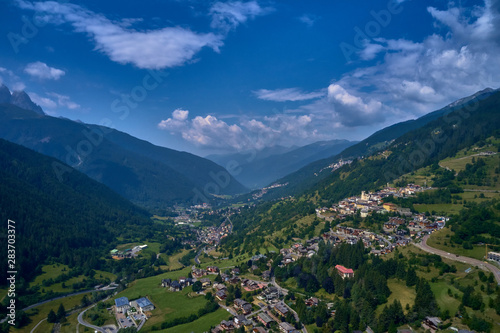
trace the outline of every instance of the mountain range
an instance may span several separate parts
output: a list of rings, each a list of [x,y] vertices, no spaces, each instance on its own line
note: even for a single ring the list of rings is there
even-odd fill
[[[3,101],[11,101],[0,105],[0,137],[55,158],[80,171],[111,188],[119,194],[137,204],[150,208],[160,208],[183,202],[199,203],[212,200],[212,195],[230,195],[244,192],[248,190],[236,180],[223,168],[213,162],[195,155],[157,146],[106,126],[91,125],[66,119],[48,116],[39,110],[24,92],[13,93],[9,100],[4,86],[2,90]],[[62,177],[72,170],[55,164],[54,171]]]
[[[259,151],[251,151],[232,154],[214,155],[210,155],[206,157],[211,160],[222,166],[227,166],[236,162],[238,166],[235,170],[234,177],[243,184],[249,188],[254,189],[264,187],[281,178],[315,161],[336,155],[346,148],[351,146],[357,142],[345,140],[332,140],[328,141],[320,141],[301,147],[284,147],[280,146],[265,148]]]
[[[347,148],[336,155],[313,162],[294,172],[278,180],[276,182],[289,185],[269,192],[263,199],[272,199],[283,196],[290,195],[295,195],[309,189],[322,180],[328,177],[331,173],[328,166],[342,159],[354,159],[372,154],[383,150],[387,147],[395,140],[405,134],[423,127],[431,122],[451,113],[468,105],[475,105],[480,101],[485,99],[498,92],[500,89],[495,89],[487,88],[469,96],[458,100],[438,110],[429,113],[417,119],[400,122],[382,129],[373,134],[367,138]]]

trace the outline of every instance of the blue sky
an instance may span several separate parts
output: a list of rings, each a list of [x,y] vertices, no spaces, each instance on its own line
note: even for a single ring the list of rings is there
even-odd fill
[[[500,19],[498,1],[419,1],[413,0],[369,1],[231,1],[161,0],[136,2],[110,1],[16,1],[0,2],[0,80],[13,90],[24,89],[48,114],[108,125],[159,145],[204,155],[214,152],[256,149],[277,145],[302,145],[320,140],[337,139],[361,140],[381,128],[400,121],[415,118],[487,87],[500,88]]]

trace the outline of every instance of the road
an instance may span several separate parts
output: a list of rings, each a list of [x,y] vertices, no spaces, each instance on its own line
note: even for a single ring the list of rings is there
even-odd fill
[[[421,243],[415,244],[418,248],[430,253],[435,254],[448,259],[465,263],[482,268],[488,270],[492,272],[498,284],[500,284],[500,270],[492,264],[478,260],[473,258],[462,256],[458,256],[455,254],[449,253],[445,251],[434,248],[427,245],[427,240],[431,235],[427,235],[423,238]]]
[[[196,265],[197,263],[198,265],[200,264],[199,257],[205,248],[206,247],[202,247],[198,252],[194,259]]]
[[[78,319],[78,323],[82,325],[90,328],[94,330],[99,332],[106,333],[101,327],[98,327],[88,323],[83,319],[83,316],[86,311],[97,305],[95,304],[94,304],[80,313],[79,312]]]

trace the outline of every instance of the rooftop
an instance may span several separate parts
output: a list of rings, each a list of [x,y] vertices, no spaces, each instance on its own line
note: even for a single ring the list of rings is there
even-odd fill
[[[127,297],[120,297],[115,300],[115,304],[117,307],[121,307],[129,304],[129,301]]]

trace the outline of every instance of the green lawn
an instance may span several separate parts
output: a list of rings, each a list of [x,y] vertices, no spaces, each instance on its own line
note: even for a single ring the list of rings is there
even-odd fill
[[[159,332],[176,333],[200,333],[204,332],[209,331],[210,327],[218,325],[222,320],[227,320],[231,315],[230,313],[221,308],[215,312],[206,315],[193,322],[173,327]]]
[[[458,214],[463,208],[463,204],[453,204],[449,203],[451,204],[415,204],[414,207],[417,211],[421,213],[436,211],[438,214],[443,213],[446,215]]]
[[[379,306],[376,311],[379,315],[385,306],[392,304],[394,300],[398,300],[401,304],[404,310],[407,304],[413,306],[416,295],[415,288],[406,286],[405,281],[401,281],[397,279],[389,279],[387,282],[388,286],[391,291],[391,294],[388,299],[388,302]]]
[[[450,242],[450,237],[453,233],[449,228],[445,228],[441,230],[433,233],[429,238],[427,242],[428,245],[435,248],[452,253],[477,259],[479,260],[483,260],[485,255],[485,247],[479,246],[473,246],[473,249],[469,250],[465,249],[460,245],[454,243],[454,248]]]
[[[448,310],[452,317],[456,313],[460,304],[460,300],[458,300],[453,297],[448,295],[448,289],[451,289],[453,295],[456,294],[461,295],[462,293],[448,282],[442,280],[434,283],[430,283],[433,292],[436,298],[436,300],[442,312],[443,311]]]

